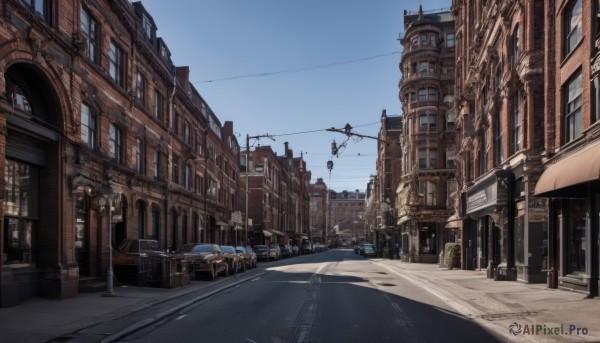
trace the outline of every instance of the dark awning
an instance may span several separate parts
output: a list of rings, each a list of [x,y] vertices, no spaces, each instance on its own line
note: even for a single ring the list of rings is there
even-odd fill
[[[585,148],[547,167],[538,181],[536,185],[535,192],[535,196],[554,197],[572,196],[579,197],[586,197],[584,190],[585,183],[600,179],[600,142],[596,142]]]

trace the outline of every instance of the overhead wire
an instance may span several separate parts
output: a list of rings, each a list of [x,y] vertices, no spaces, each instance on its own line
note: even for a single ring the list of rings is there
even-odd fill
[[[272,76],[275,75],[302,72],[328,68],[340,65],[350,64],[357,63],[374,59],[393,55],[401,53],[399,51],[395,51],[395,52],[365,57],[352,60],[331,63],[302,68],[298,68],[278,71],[272,72],[267,72],[234,76],[215,79],[193,82],[191,84],[209,83],[221,81],[226,81],[238,79],[249,78]]]

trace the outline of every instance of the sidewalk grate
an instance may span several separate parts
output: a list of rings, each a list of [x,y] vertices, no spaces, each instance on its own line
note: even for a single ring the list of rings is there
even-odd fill
[[[526,318],[540,314],[536,311],[526,311],[522,312],[504,313],[500,313],[481,315],[480,318],[490,321],[509,319],[520,318]]]

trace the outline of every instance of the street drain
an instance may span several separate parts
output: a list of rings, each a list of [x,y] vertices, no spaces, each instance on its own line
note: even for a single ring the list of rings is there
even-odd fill
[[[397,285],[389,283],[388,283],[380,283],[377,285],[389,287],[393,287]]]
[[[538,315],[540,313],[533,311],[527,311],[523,312],[505,313],[501,313],[482,315],[481,318],[490,321],[509,319],[520,318],[525,318]]]

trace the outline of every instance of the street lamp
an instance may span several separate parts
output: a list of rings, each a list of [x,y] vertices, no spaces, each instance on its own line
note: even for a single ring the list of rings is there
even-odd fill
[[[107,289],[103,296],[113,296],[115,295],[113,287],[113,272],[112,249],[112,220],[113,206],[118,207],[121,201],[121,192],[115,190],[109,181],[101,186],[100,193],[95,200],[99,212],[102,213],[108,206],[107,215],[108,248],[109,253],[109,257],[107,275]]]

